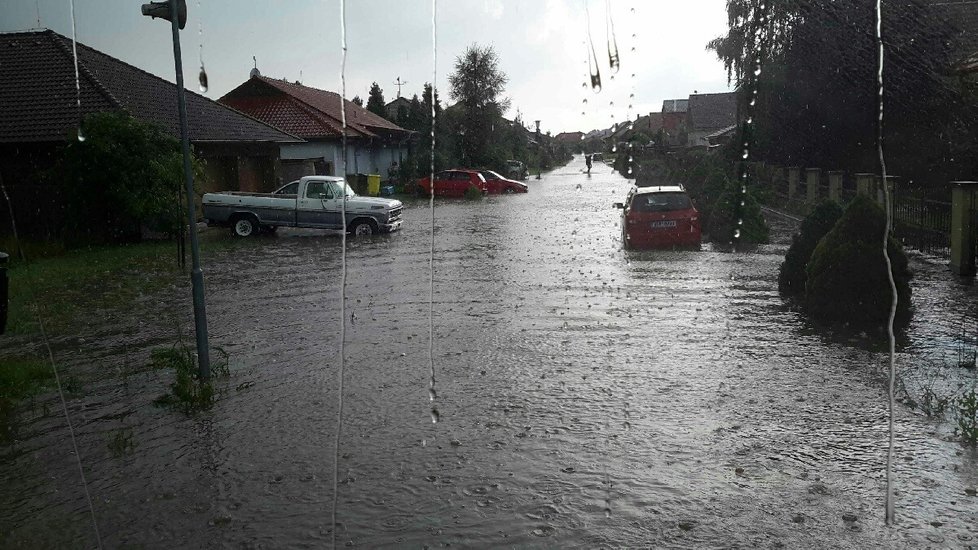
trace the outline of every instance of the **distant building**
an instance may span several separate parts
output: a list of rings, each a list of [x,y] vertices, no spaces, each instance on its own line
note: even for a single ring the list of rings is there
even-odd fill
[[[309,87],[300,84],[254,74],[249,79],[218,100],[224,104],[304,139],[306,143],[282,146],[281,157],[283,181],[290,181],[305,175],[336,175],[343,165],[343,141],[341,99],[337,93]],[[408,154],[408,142],[411,132],[345,99],[342,103],[346,111],[346,172],[380,174],[383,179],[389,178],[391,170]]]
[[[687,140],[687,115],[689,99],[670,99],[663,101],[662,114],[662,128],[665,140],[665,145],[675,146],[680,145],[685,145]]]
[[[81,114],[76,103],[75,67],[71,40],[51,30],[0,34],[0,172],[22,231],[32,236],[53,236],[62,207],[56,185],[44,184],[38,173],[53,166],[66,142],[76,138],[80,116],[107,111],[125,112],[137,119],[159,125],[176,137],[180,136],[176,85],[81,43],[77,44],[81,94]],[[233,189],[256,191],[269,189],[276,181],[280,145],[302,142],[298,138],[188,90],[186,96],[189,136],[196,154],[206,161],[206,190]]]
[[[736,126],[738,122],[738,116],[736,92],[723,92],[725,93],[693,94],[689,96],[687,118],[688,135],[687,146],[692,147],[706,147],[712,145],[707,137],[716,137]]]
[[[570,145],[574,145],[578,144],[584,137],[584,133],[579,131],[573,132],[566,132],[558,133],[554,138],[557,142],[566,144]]]
[[[411,101],[404,97],[399,97],[394,100],[386,104],[385,108],[387,113],[387,118],[388,120],[396,123],[402,115],[406,117],[409,112]]]

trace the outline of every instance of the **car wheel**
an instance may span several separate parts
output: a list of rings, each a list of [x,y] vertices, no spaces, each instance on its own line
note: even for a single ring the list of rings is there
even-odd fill
[[[251,216],[242,216],[233,221],[232,229],[235,236],[242,237],[248,237],[257,233],[258,225],[256,221]]]
[[[365,220],[358,220],[349,225],[349,232],[355,236],[370,236],[379,233],[373,222]]]
[[[503,193],[506,194],[512,194],[515,192],[513,188],[512,187],[508,187],[504,189]]]

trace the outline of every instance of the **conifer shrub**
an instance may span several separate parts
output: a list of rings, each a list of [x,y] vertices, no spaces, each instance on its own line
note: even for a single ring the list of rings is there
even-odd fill
[[[740,188],[728,180],[723,193],[716,199],[707,221],[707,231],[712,241],[721,243],[732,242],[739,229],[739,243],[767,243],[769,239],[769,228],[762,214],[760,205],[749,189],[746,194],[741,192]],[[742,200],[743,206],[738,205]],[[740,215],[738,218],[738,206]]]
[[[792,242],[780,267],[778,283],[779,291],[785,295],[804,295],[807,274],[806,269],[812,254],[820,240],[830,231],[842,215],[844,210],[835,202],[826,200],[821,203],[802,221],[799,233],[793,235]]]
[[[892,297],[881,246],[885,225],[885,214],[877,204],[865,196],[857,196],[834,226],[818,243],[808,263],[805,296],[806,309],[812,318],[820,322],[849,324],[870,327],[883,327],[888,319]],[[888,241],[888,249],[898,293],[896,322],[904,326],[910,317],[911,274],[907,257],[899,243],[890,237]]]

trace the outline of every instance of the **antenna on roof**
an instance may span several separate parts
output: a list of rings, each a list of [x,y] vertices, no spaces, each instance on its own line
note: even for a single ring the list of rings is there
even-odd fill
[[[257,63],[256,56],[253,56],[254,67],[250,72],[250,77],[252,78],[256,77],[261,76],[260,72],[257,68]]]
[[[398,76],[394,83],[398,87],[397,98],[401,98],[401,86],[406,84],[409,82],[405,81],[402,81],[399,76]]]
[[[37,28],[42,28],[41,25],[41,19],[39,7],[39,0],[35,0],[36,13],[37,23]]]

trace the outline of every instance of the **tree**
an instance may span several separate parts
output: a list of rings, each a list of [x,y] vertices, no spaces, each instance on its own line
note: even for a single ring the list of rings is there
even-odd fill
[[[142,122],[125,113],[96,113],[85,118],[82,125],[87,138],[84,142],[69,142],[53,173],[61,184],[66,208],[65,243],[70,246],[112,242],[129,242],[139,240],[142,225],[174,236],[185,220],[180,201],[183,184],[182,157],[179,141],[157,126]],[[202,174],[201,165],[195,161],[198,182]]]
[[[861,0],[727,0],[729,31],[709,44],[728,69],[728,77],[738,85],[742,110],[755,101],[752,158],[788,165],[819,166],[858,172],[878,172],[878,121],[876,7]],[[884,80],[885,90],[884,141],[889,171],[910,180],[944,181],[958,178],[978,168],[970,131],[978,117],[945,75],[951,65],[949,25],[935,15],[937,10],[919,0],[883,1]],[[961,144],[970,146],[970,155],[961,150]]]
[[[459,136],[459,150],[463,162],[474,166],[490,164],[493,159],[493,149],[491,145],[495,140],[494,134],[498,128],[502,128],[502,115],[509,107],[509,100],[501,97],[507,82],[507,77],[498,67],[499,61],[497,55],[491,46],[481,47],[475,43],[456,59],[455,70],[449,77],[450,95],[457,103],[461,113]]]
[[[350,101],[356,105],[360,107],[363,107],[364,103],[362,98],[359,98],[361,97],[357,95]]]
[[[384,99],[383,92],[377,82],[373,82],[370,89],[366,107],[367,110],[384,118],[387,118],[386,104]]]

